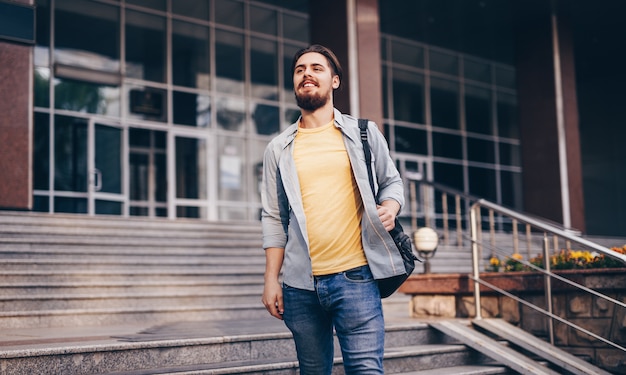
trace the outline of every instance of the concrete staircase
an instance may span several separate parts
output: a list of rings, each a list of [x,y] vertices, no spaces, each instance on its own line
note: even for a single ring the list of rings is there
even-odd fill
[[[268,316],[260,301],[264,266],[259,223],[221,223],[181,220],[177,221],[0,212],[0,374],[297,374],[297,362],[290,334],[281,322]],[[506,367],[426,323],[408,318],[408,298],[402,295],[395,295],[383,301],[386,321],[385,373],[410,375],[448,374],[469,375],[514,373]],[[337,344],[335,374],[343,373]]]
[[[0,281],[0,328],[44,327],[135,323],[150,320],[157,323],[175,320],[238,319],[260,317],[266,312],[260,302],[264,259],[259,225],[157,220],[128,219],[75,216],[23,214],[3,212],[0,216]]]

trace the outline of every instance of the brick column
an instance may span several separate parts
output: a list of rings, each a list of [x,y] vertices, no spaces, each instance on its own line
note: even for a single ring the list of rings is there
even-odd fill
[[[582,173],[578,121],[578,109],[576,95],[575,73],[572,35],[565,15],[557,12],[557,31],[559,47],[563,134],[559,134],[557,90],[555,83],[555,71],[552,24],[550,2],[541,0],[516,1],[516,40],[517,58],[516,62],[522,155],[524,203],[525,211],[564,224],[563,189],[569,196],[569,206],[571,227],[583,231],[585,230],[584,201],[582,191]],[[565,162],[561,160],[559,154],[559,136],[566,146]],[[567,172],[567,186],[562,188],[560,171],[563,165]]]
[[[32,47],[13,43],[0,41],[0,81],[2,89],[0,93],[0,148],[1,152],[0,163],[0,209],[20,209],[29,210],[32,206],[31,159],[32,115],[31,91],[32,83]]]
[[[341,112],[357,115],[351,112],[350,103],[350,79],[358,79],[359,92],[358,105],[359,116],[374,121],[382,128],[382,99],[380,49],[380,35],[378,5],[378,0],[320,0],[315,3],[310,12],[311,41],[331,48],[340,61],[344,70],[344,77],[342,83],[342,89],[335,91],[334,97],[336,106]],[[350,56],[349,29],[349,14],[348,5],[353,1],[356,24],[355,46],[356,56]],[[350,58],[356,58],[357,77],[350,77]]]

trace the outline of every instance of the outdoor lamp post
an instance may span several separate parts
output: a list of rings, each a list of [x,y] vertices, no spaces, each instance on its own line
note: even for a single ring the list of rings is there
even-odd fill
[[[429,259],[434,256],[439,242],[439,238],[436,232],[432,229],[428,227],[423,227],[416,230],[413,234],[413,242],[417,252],[419,256],[425,259],[424,264],[424,274],[430,273],[430,266]]]

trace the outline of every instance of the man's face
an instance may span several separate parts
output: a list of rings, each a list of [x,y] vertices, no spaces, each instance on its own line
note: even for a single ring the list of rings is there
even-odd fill
[[[331,99],[333,90],[339,86],[339,77],[335,75],[326,57],[319,53],[315,52],[310,52],[301,56],[296,63],[293,78],[294,89],[297,102],[299,107],[305,110],[313,111],[327,104]]]

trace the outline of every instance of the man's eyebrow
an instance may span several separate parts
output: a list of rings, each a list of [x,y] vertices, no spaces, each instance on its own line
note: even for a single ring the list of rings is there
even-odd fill
[[[327,67],[324,64],[320,63],[312,63],[308,65],[310,65],[316,67]],[[306,64],[302,63],[304,64],[299,64],[294,67],[294,70],[305,66]]]

